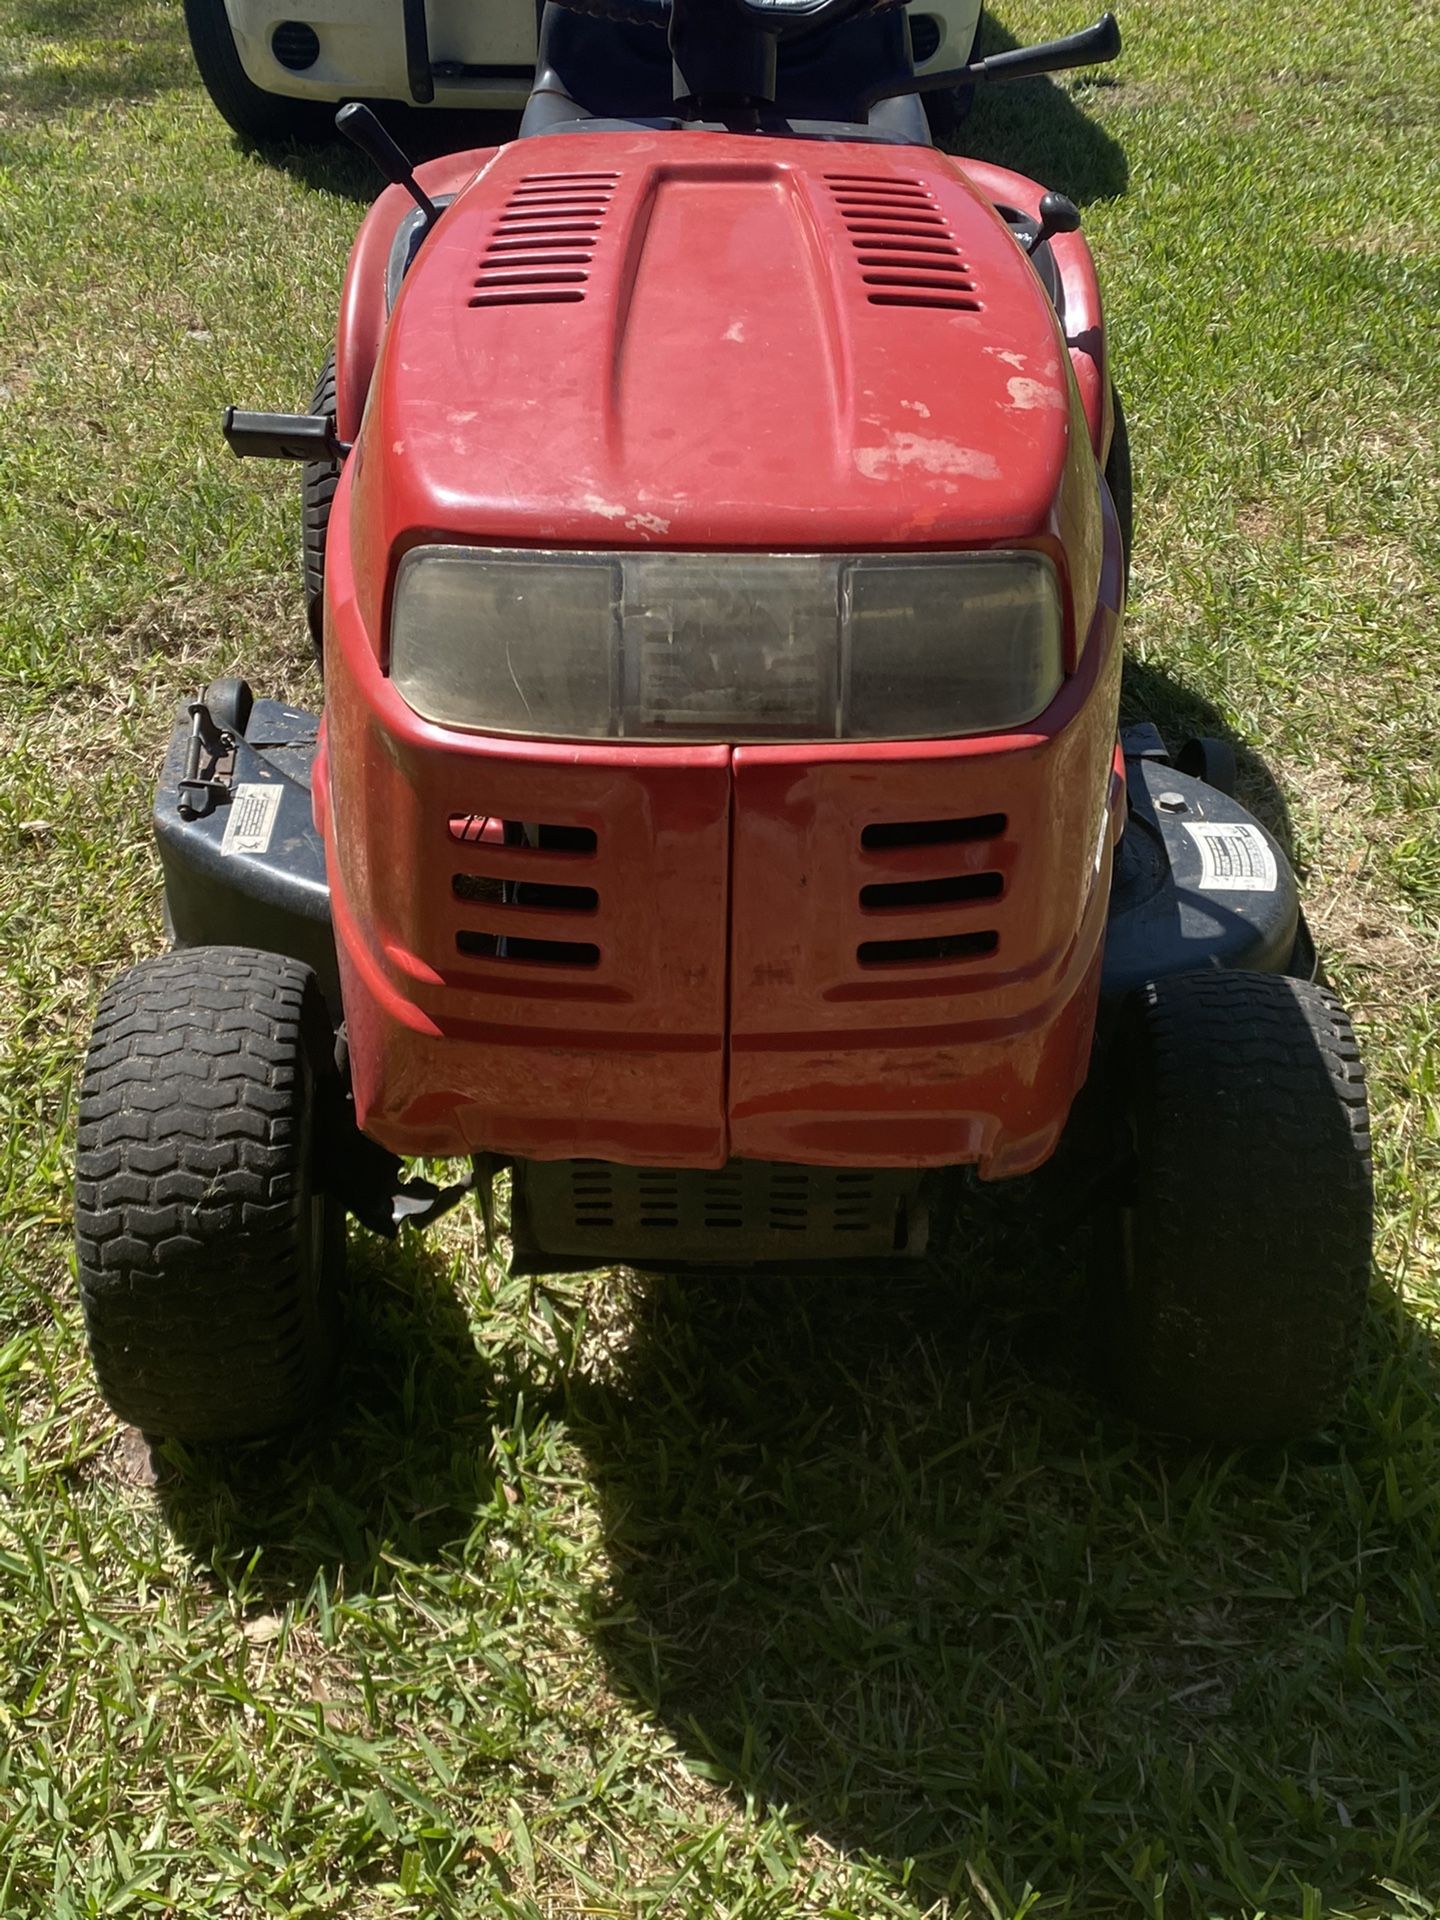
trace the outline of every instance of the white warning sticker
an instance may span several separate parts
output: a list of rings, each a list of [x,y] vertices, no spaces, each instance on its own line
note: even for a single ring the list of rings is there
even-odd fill
[[[1200,891],[1273,892],[1277,885],[1277,868],[1274,854],[1262,831],[1256,825],[1245,823],[1182,823],[1196,845],[1201,861]]]
[[[282,796],[282,787],[278,784],[237,784],[233,789],[221,846],[221,855],[264,854],[269,848]]]

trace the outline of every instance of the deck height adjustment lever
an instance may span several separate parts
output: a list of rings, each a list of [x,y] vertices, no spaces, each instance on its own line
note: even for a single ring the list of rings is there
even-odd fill
[[[233,779],[236,743],[234,736],[216,724],[202,694],[188,704],[192,725],[187,747],[185,772],[178,784],[178,811],[183,819],[192,820],[208,812],[215,801],[229,795]]]

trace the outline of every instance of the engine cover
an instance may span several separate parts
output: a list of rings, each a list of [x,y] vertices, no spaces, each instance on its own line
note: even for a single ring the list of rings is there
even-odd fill
[[[1068,355],[1052,306],[1001,219],[946,155],[924,149],[671,133],[524,140],[501,150],[445,215],[408,276],[392,317],[362,438],[355,504],[361,523],[403,545],[410,531],[497,544],[806,550],[968,545],[1037,537],[1051,531],[1076,420]]]

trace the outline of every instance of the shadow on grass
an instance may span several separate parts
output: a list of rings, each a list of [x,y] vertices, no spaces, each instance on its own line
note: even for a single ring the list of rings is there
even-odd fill
[[[1309,1913],[1303,1887],[1356,1911],[1382,1878],[1425,1889],[1440,1880],[1440,1828],[1424,1818],[1440,1783],[1428,1736],[1440,1711],[1440,1676],[1428,1654],[1440,1573],[1440,1366],[1432,1340],[1390,1297],[1374,1303],[1358,1386],[1335,1430],[1303,1445],[1231,1457],[1156,1443],[1108,1421],[1088,1382],[1098,1355],[1080,1281],[1082,1245],[1059,1229],[1044,1177],[971,1193],[956,1225],[953,1277],[643,1280],[621,1342],[589,1358],[517,1348],[491,1366],[478,1358],[453,1267],[413,1244],[393,1249],[357,1240],[355,1306],[333,1424],[285,1452],[180,1461],[158,1491],[175,1536],[252,1604],[276,1606],[313,1590],[384,1591],[398,1568],[464,1563],[477,1521],[497,1497],[489,1436],[524,1406],[568,1430],[600,1510],[607,1568],[587,1629],[616,1690],[669,1731],[690,1763],[733,1791],[738,1810],[781,1811],[797,1832],[859,1862],[911,1912],[985,1888],[990,1912],[1009,1917],[1032,1887],[1085,1918]]]
[[[376,99],[368,102],[410,160],[419,163],[451,153],[505,144],[516,136],[519,114],[498,111],[424,110]],[[333,142],[311,145],[253,147],[236,136],[233,143],[237,150],[263,163],[283,169],[311,189],[337,194],[364,206],[374,201],[386,184],[371,161],[337,133]]]
[[[87,107],[140,98],[169,88],[198,84],[177,7],[163,11],[144,0],[121,0],[118,5],[99,0],[24,0],[9,15],[7,27],[27,57],[25,65],[14,64],[0,83],[0,102],[17,114],[39,114],[74,106]]]
[[[943,141],[947,150],[1010,168],[1070,197],[1079,205],[1123,195],[1128,184],[1128,166],[1122,146],[1083,110],[1086,94],[1115,83],[1106,69],[1081,74],[1075,91],[1049,77],[977,86],[972,109],[956,133]],[[1011,49],[1021,44],[987,7],[982,23],[982,58]]]
[[[1438,1781],[1424,1733],[1440,1704],[1423,1618],[1434,1572],[1437,1359],[1432,1344],[1393,1302],[1372,1315],[1361,1392],[1335,1435],[1241,1460],[1169,1449],[1105,1427],[1074,1371],[1088,1334],[1069,1270],[1036,1233],[1037,1216],[1019,1189],[969,1224],[978,1269],[964,1295],[942,1284],[652,1283],[612,1380],[575,1399],[571,1419],[602,1501],[612,1576],[593,1629],[616,1683],[743,1805],[774,1812],[871,1867],[918,1913],[943,1900],[1010,1917],[1031,1887],[1075,1915],[1306,1913],[1304,1885],[1348,1904],[1387,1876],[1424,1889],[1440,1877],[1440,1832],[1422,1822]]]
[[[1297,858],[1290,811],[1283,792],[1263,757],[1236,731],[1227,716],[1206,697],[1151,662],[1142,662],[1127,654],[1123,667],[1121,709],[1122,725],[1150,719],[1158,728],[1173,753],[1191,737],[1210,736],[1224,741],[1233,750],[1236,766],[1236,796],[1277,839],[1293,867]]]
[[[319,1575],[331,1591],[370,1592],[386,1588],[392,1561],[431,1564],[468,1533],[495,1490],[487,1437],[497,1409],[515,1392],[515,1381],[498,1380],[480,1359],[448,1265],[415,1239],[394,1248],[357,1233],[352,1238],[343,1367],[326,1414],[283,1449],[165,1450],[156,1491],[170,1529],[195,1559],[241,1590],[246,1601],[274,1605],[307,1594]]]

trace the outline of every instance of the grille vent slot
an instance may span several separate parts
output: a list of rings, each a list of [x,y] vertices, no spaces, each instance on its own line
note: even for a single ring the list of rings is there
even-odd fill
[[[966,903],[997,898],[1003,890],[1003,879],[999,873],[989,872],[932,879],[870,884],[862,887],[859,898],[863,909],[890,911]]]
[[[460,844],[510,846],[545,852],[593,853],[598,842],[594,829],[579,826],[542,823],[533,825],[497,816],[472,813],[450,815],[448,823],[449,836]]]
[[[487,958],[518,963],[532,963],[578,967],[593,967],[599,964],[599,947],[593,943],[538,939],[499,934],[461,930],[456,937],[457,950],[462,956]]]
[[[917,938],[861,942],[857,950],[857,961],[864,967],[942,962],[978,958],[993,954],[998,946],[998,933],[994,929]]]
[[[952,844],[994,839],[1004,834],[1007,826],[1007,817],[999,812],[982,816],[909,822],[877,822],[862,828],[861,843],[863,850],[874,851]]]
[[[931,915],[950,906],[962,910],[961,925],[950,931],[865,940],[856,947],[856,963],[865,968],[965,961],[994,954],[1000,942],[995,928],[972,928],[963,923],[972,916],[962,911],[979,903],[999,900],[1006,891],[1005,875],[998,869],[951,875],[926,873],[929,850],[997,841],[1007,830],[1007,816],[995,814],[905,822],[877,822],[861,828],[861,848],[868,853],[922,854],[921,871],[917,874],[913,860],[898,860],[892,871],[906,876],[865,882],[859,889],[859,905],[864,913],[901,916],[907,912]]]
[[[504,881],[480,875],[456,874],[452,878],[452,891],[457,899],[468,903],[538,908],[544,910],[591,913],[598,908],[598,894],[594,888],[532,881]]]
[[[525,176],[511,195],[486,246],[467,305],[474,308],[514,305],[571,304],[583,300],[602,225],[619,176],[611,171]]]
[[[528,823],[493,815],[456,813],[448,816],[448,837],[471,851],[473,869],[451,874],[450,892],[465,918],[481,925],[460,925],[455,932],[455,949],[464,957],[589,969],[599,964],[601,950],[594,940],[570,937],[594,930],[585,923],[599,911],[600,891],[588,881],[586,856],[595,853],[598,836],[593,828],[561,823]],[[506,923],[517,909],[555,916],[557,938],[538,936],[534,927],[525,935],[506,932]]]
[[[848,232],[870,305],[980,312],[981,307],[971,270],[961,254],[947,218],[927,186],[908,176],[875,177],[837,173],[824,176]]]

